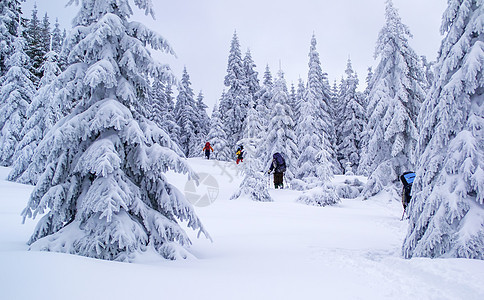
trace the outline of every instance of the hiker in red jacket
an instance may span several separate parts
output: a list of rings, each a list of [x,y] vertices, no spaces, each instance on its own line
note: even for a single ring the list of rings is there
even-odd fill
[[[205,151],[205,155],[208,160],[210,157],[210,149],[213,152],[214,151],[209,142],[206,142],[205,146],[202,151]]]

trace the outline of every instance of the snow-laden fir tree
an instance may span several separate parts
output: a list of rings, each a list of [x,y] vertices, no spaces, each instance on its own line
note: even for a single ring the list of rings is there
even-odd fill
[[[192,89],[189,75],[185,67],[184,68],[177,98],[174,110],[175,119],[180,129],[179,144],[186,157],[201,156],[203,146],[199,138],[199,134],[200,128],[197,128],[198,116],[196,109],[196,103],[194,97],[193,89]]]
[[[333,107],[337,107],[338,106],[333,103],[337,103],[339,99],[339,87],[337,83],[337,82],[336,78],[333,83],[333,85],[331,91],[333,98],[332,96]]]
[[[281,69],[279,72],[273,88],[273,97],[269,105],[271,109],[269,112],[269,121],[266,135],[263,142],[262,149],[262,159],[263,167],[268,171],[273,158],[273,154],[280,153],[286,161],[286,179],[290,181],[293,179],[296,172],[298,153],[298,149],[296,145],[295,125],[292,117],[293,114],[288,103],[288,96],[284,74]]]
[[[418,57],[408,44],[408,39],[411,35],[407,26],[402,23],[397,11],[391,0],[386,0],[386,22],[379,34],[376,49],[375,56],[379,58],[379,63],[372,78],[367,111],[368,122],[365,129],[368,141],[362,153],[360,164],[360,173],[369,174],[369,179],[363,191],[364,197],[369,197],[378,193],[384,189],[395,187],[395,184],[399,184],[399,176],[406,171],[413,170],[415,161],[415,149],[418,137],[418,131],[416,125],[417,114],[425,93],[422,87],[423,79]]]
[[[38,17],[38,11],[37,6],[35,3],[32,11],[31,16],[25,29],[24,33],[26,41],[25,52],[30,58],[31,62],[30,68],[30,72],[36,76],[33,79],[35,85],[37,86],[39,81],[42,77],[42,72],[41,74],[40,67],[42,66],[45,56],[48,51],[45,47],[43,35],[42,24]]]
[[[25,43],[20,27],[17,29],[18,35],[14,41],[14,53],[6,59],[6,65],[8,70],[2,79],[2,84],[0,90],[0,166],[10,166],[13,162],[14,155],[16,147],[23,137],[23,129],[27,120],[27,110],[30,104],[35,91],[35,87],[31,80],[34,76],[29,72],[30,58],[24,51]]]
[[[330,142],[321,134],[325,125],[320,118],[318,110],[318,99],[310,89],[309,84],[307,89],[301,88],[302,82],[300,79],[300,89],[305,91],[304,96],[301,98],[299,106],[299,120],[297,126],[297,131],[298,145],[300,154],[298,160],[298,167],[296,175],[298,179],[293,181],[293,188],[299,188],[305,190],[303,194],[296,199],[297,202],[309,205],[322,207],[339,203],[340,199],[329,181],[333,176],[332,157],[328,151]],[[317,86],[314,81],[312,89]]]
[[[60,77],[62,85],[67,87],[68,98],[76,99],[76,105],[70,114],[59,121],[46,135],[35,152],[34,161],[44,164],[45,169],[32,193],[28,204],[21,215],[25,218],[43,214],[29,242],[32,249],[62,252],[109,260],[130,261],[139,251],[152,250],[168,260],[188,256],[186,249],[192,242],[178,222],[185,222],[189,227],[204,233],[205,231],[192,206],[176,188],[168,183],[164,173],[169,170],[193,174],[182,154],[166,133],[139,112],[140,102],[149,97],[150,78],[163,77],[166,82],[175,81],[168,66],[154,61],[147,46],[173,55],[173,51],[165,39],[141,23],[129,20],[133,12],[129,0],[84,0],[73,23],[65,48],[69,50],[69,65]],[[153,15],[151,0],[135,1],[135,5],[147,14]]]
[[[169,126],[167,127],[172,128],[167,131],[170,137],[177,145],[181,144],[179,143],[180,129],[176,122],[174,114],[175,100],[173,96],[172,84],[167,83],[165,86],[164,91],[165,98],[166,102],[166,110],[171,113],[167,115],[167,120],[169,120]]]
[[[178,145],[180,144],[178,140],[180,133],[180,128],[175,120],[173,104],[169,94],[169,84],[163,82],[158,78],[154,78],[153,80],[151,92],[151,109],[150,111],[151,115],[150,119],[154,122],[170,136],[170,139]]]
[[[296,93],[295,107],[296,109],[297,110],[293,111],[295,120],[299,120],[301,116],[301,111],[300,113],[301,108],[301,104],[302,104],[304,100],[304,96],[306,93],[306,87],[304,82],[301,77],[300,79],[299,77]]]
[[[12,169],[8,177],[9,180],[27,184],[36,184],[44,169],[44,165],[32,165],[27,172],[25,172],[31,163],[35,151],[38,145],[47,133],[62,116],[60,109],[53,101],[55,93],[58,91],[58,83],[57,78],[61,71],[58,64],[58,54],[52,51],[46,54],[46,58],[41,68],[43,75],[39,83],[39,88],[35,94],[29,107],[26,113],[28,119],[21,131],[22,140],[17,145],[14,155]]]
[[[320,135],[322,123],[315,112],[317,111],[315,105],[310,101],[303,101],[300,108],[301,116],[297,125],[297,144],[299,148],[299,155],[297,159],[297,165],[296,178],[304,182],[299,187],[303,189],[310,188],[323,182],[324,182],[333,177],[333,172],[330,161],[330,156],[326,149],[322,147],[323,143],[321,133]]]
[[[250,99],[249,87],[247,85],[247,79],[241,54],[239,41],[236,33],[234,33],[230,49],[227,68],[227,73],[224,80],[224,84],[227,88],[224,99],[220,104],[220,110],[224,125],[229,141],[229,146],[233,149],[236,147],[237,143],[243,136],[243,128],[247,112]]]
[[[64,41],[66,36],[66,30],[61,31],[60,25],[58,21],[58,19],[57,18],[55,24],[54,22],[54,27],[51,34],[51,51],[58,53],[59,57],[59,65],[62,71],[65,70],[67,59],[68,49],[63,50]]]
[[[373,74],[374,76],[372,67],[368,67],[367,71],[367,75],[365,80],[366,86],[366,87],[363,93],[364,97],[364,101],[362,103],[365,110],[365,112],[367,107],[369,95],[371,90],[372,90],[372,85],[371,85],[373,76]]]
[[[319,124],[318,133],[321,142],[320,149],[324,149],[329,155],[329,165],[333,173],[341,173],[341,169],[336,158],[336,153],[333,146],[333,139],[335,139],[335,131],[332,117],[331,116],[330,96],[325,92],[324,83],[324,76],[319,58],[319,54],[316,49],[317,40],[313,34],[311,41],[309,56],[309,66],[307,86],[304,98],[306,102],[312,103],[315,107],[315,118]],[[301,113],[301,118],[304,118],[302,111]]]
[[[345,169],[345,175],[347,170],[348,171],[353,174],[357,171],[360,158],[361,143],[363,128],[366,123],[364,107],[361,104],[361,95],[357,92],[358,80],[357,74],[353,71],[350,58],[348,59],[346,71],[346,77],[343,81],[340,89],[339,98],[341,117],[339,121],[337,129],[338,141],[338,156],[341,167]],[[351,170],[347,169],[347,163],[350,162]]]
[[[256,69],[256,65],[252,58],[252,56],[250,50],[248,49],[245,55],[243,60],[243,64],[246,80],[246,84],[250,98],[251,101],[254,101],[254,103],[257,103],[257,96],[260,89],[260,85],[258,77],[258,72],[254,69]]]
[[[230,161],[232,158],[232,150],[228,147],[227,134],[226,136],[217,103],[215,104],[213,110],[210,122],[210,129],[206,139],[211,145],[214,150],[212,156],[214,158],[218,160],[225,161]]]
[[[155,122],[159,127],[167,132],[167,130],[161,126],[162,122],[162,114],[166,113],[165,102],[166,97],[165,96],[165,85],[160,79],[154,78],[151,84],[150,96],[149,103],[149,107],[147,107],[148,119]]]
[[[429,90],[433,83],[435,77],[433,72],[433,68],[436,62],[434,61],[428,61],[425,55],[421,55],[420,58],[421,67],[423,71],[425,86],[426,90]]]
[[[368,67],[367,71],[367,75],[365,80],[366,84],[366,87],[362,94],[361,103],[364,109],[365,115],[365,123],[363,127],[363,131],[361,132],[360,149],[360,153],[363,154],[362,152],[367,150],[368,145],[370,132],[367,131],[368,115],[368,100],[370,92],[372,89],[372,84],[371,86],[373,76],[373,72],[372,67]],[[365,168],[364,168],[359,165],[358,164],[358,168],[356,172],[357,175],[369,176],[369,171]],[[359,164],[362,163],[360,154],[360,160]]]
[[[297,96],[296,89],[293,83],[291,83],[291,87],[288,94],[289,98],[289,104],[293,113],[293,119],[296,120],[298,119],[299,113],[299,109],[297,101]]]
[[[41,23],[41,29],[42,47],[46,53],[47,54],[50,50],[51,52],[51,40],[52,36],[51,31],[49,18],[47,13],[45,13]],[[44,63],[45,61],[45,56],[43,61]]]
[[[335,126],[336,142],[335,152],[336,150],[336,156],[339,163],[341,156],[338,151],[339,135],[341,128],[339,128],[339,124],[341,124],[343,116],[343,112],[342,111],[343,107],[343,103],[341,97],[342,88],[345,80],[342,75],[339,85],[337,85],[337,81],[335,80],[334,84],[331,90],[332,94],[331,101],[330,110]]]
[[[313,42],[311,47],[308,80],[308,85],[305,90],[300,79],[300,90],[304,90],[304,95],[300,101],[299,108],[299,120],[297,126],[297,134],[299,151],[298,166],[296,175],[298,179],[293,181],[293,188],[299,188],[305,190],[303,194],[296,199],[297,202],[309,205],[322,207],[339,203],[340,199],[329,181],[333,176],[334,167],[331,161],[335,158],[328,150],[332,149],[330,140],[324,134],[327,125],[321,118],[321,100],[320,85],[322,81],[317,80],[319,61],[317,51],[315,54],[315,40],[313,35]]]
[[[441,31],[445,35],[440,48],[435,81],[420,111],[418,123],[421,130],[418,147],[419,160],[416,170],[417,174],[412,189],[412,201],[407,209],[410,217],[408,231],[403,246],[403,257],[455,257],[484,259],[484,91],[484,78],[482,68],[484,64],[484,7],[481,0],[451,0],[443,16]]]
[[[308,89],[300,104],[300,117],[296,125],[297,145],[299,149],[299,155],[297,159],[297,165],[296,178],[301,181],[297,186],[298,188],[305,189],[311,188],[316,185],[320,185],[324,182],[333,177],[333,169],[330,162],[330,154],[324,146],[330,144],[323,134],[325,124],[320,118],[318,111],[318,100]]]
[[[207,133],[208,135],[210,119],[207,114],[206,110],[208,107],[204,102],[204,96],[202,91],[200,91],[197,97],[196,102],[196,106],[198,117],[198,125],[197,125],[200,129],[200,133],[199,135],[202,142],[205,140]]]
[[[242,140],[245,152],[243,168],[244,178],[235,194],[230,199],[236,199],[242,196],[247,196],[254,201],[269,202],[273,201],[268,191],[267,180],[267,175],[263,171],[259,153],[257,148],[261,146],[261,141],[260,137],[261,129],[260,118],[258,113],[255,108],[255,104],[252,100],[249,105],[249,109],[246,120],[244,132],[244,137]]]
[[[291,86],[289,94],[290,102],[293,102],[295,106],[296,100],[296,89],[293,82],[292,84],[291,82]]]
[[[262,130],[265,131],[269,121],[268,117],[269,113],[269,104],[273,96],[272,90],[273,88],[273,79],[268,64],[266,66],[263,78],[263,82],[261,87],[257,93],[256,98],[257,99],[256,103],[256,110],[261,118],[261,122]]]
[[[8,58],[13,54],[14,50],[14,41],[18,34],[19,22],[21,14],[21,9],[20,0],[2,0],[0,3],[0,78],[3,77],[8,70],[7,63]]]
[[[56,17],[56,22],[54,23],[54,27],[51,34],[52,37],[51,42],[51,51],[53,51],[60,55],[61,52],[63,40],[62,42],[62,33],[60,29],[60,25],[57,18]]]

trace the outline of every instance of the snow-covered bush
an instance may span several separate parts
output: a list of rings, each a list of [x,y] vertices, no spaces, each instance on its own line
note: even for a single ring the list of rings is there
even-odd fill
[[[364,185],[361,181],[356,178],[352,180],[348,179],[346,180],[341,184],[334,184],[335,191],[338,196],[338,197],[346,199],[353,199],[359,197],[363,189]]]
[[[336,193],[333,187],[329,185],[326,185],[313,188],[304,192],[301,196],[297,198],[297,202],[315,206],[321,206],[321,207],[333,205],[340,203],[341,201],[339,197]]]

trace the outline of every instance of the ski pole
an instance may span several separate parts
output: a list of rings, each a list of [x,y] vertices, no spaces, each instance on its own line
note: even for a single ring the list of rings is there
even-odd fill
[[[405,210],[404,210],[400,221],[403,221],[403,219],[405,215]]]

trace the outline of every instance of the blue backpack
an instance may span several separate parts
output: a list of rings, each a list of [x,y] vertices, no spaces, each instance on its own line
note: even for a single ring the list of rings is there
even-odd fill
[[[401,178],[400,178],[405,187],[412,186],[415,177],[415,173],[413,172],[406,172],[401,175]]]

